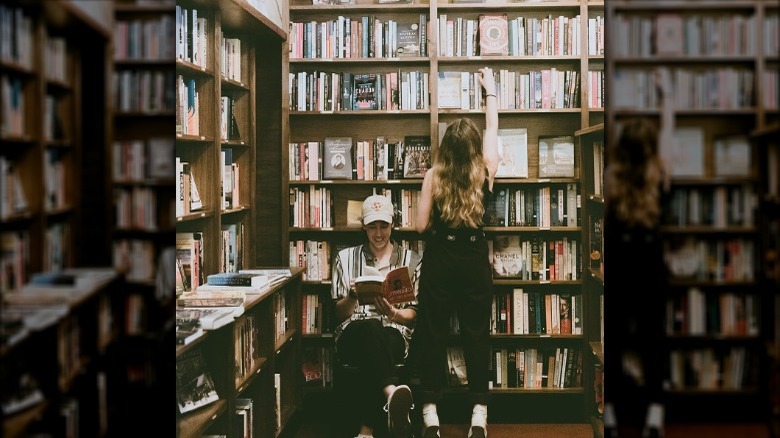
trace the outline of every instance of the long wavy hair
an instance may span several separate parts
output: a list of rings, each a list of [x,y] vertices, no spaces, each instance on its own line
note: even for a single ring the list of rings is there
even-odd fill
[[[482,225],[484,210],[482,188],[487,173],[487,169],[482,153],[482,140],[481,131],[472,120],[461,118],[453,122],[447,127],[440,145],[436,150],[432,167],[433,199],[439,210],[444,223],[453,228],[467,227],[476,228]]]
[[[617,141],[613,143],[609,150],[605,178],[605,207],[611,210],[615,217],[630,226],[643,226],[649,228],[656,226],[659,220],[661,209],[659,200],[660,194],[660,183],[662,179],[662,166],[658,153],[658,127],[651,121],[644,118],[635,118],[625,122],[621,133]]]

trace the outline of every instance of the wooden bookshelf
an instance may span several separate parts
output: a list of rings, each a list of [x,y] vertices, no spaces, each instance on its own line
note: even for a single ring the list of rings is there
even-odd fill
[[[175,40],[176,111],[175,154],[177,161],[188,163],[191,180],[195,180],[202,207],[175,205],[174,211],[177,246],[181,235],[197,233],[202,245],[200,260],[193,258],[192,275],[181,289],[189,290],[204,282],[209,274],[282,264],[279,215],[283,200],[279,189],[282,145],[281,106],[282,70],[281,58],[288,32],[272,11],[278,2],[260,2],[253,0],[177,0],[174,14],[187,14],[189,35],[180,27]],[[177,359],[188,350],[202,350],[220,397],[216,405],[177,415],[177,436],[197,437],[206,432],[238,434],[234,420],[237,398],[253,398],[254,436],[276,436],[283,431],[299,404],[298,381],[290,370],[297,369],[299,362],[298,332],[295,315],[299,310],[300,271],[293,269],[293,278],[262,299],[247,302],[242,322],[253,321],[257,332],[252,368],[236,380],[234,359],[236,334],[232,331],[239,321],[177,349]],[[276,339],[274,322],[280,316],[275,297],[286,296],[288,329]],[[275,427],[274,376],[277,372],[281,375],[282,385],[279,429]],[[206,32],[200,36],[191,34],[194,11]],[[197,106],[188,107],[187,86],[199,96]],[[189,109],[197,109],[198,117],[190,124],[186,118]],[[179,193],[177,189],[173,204],[180,204]],[[223,120],[223,108],[229,111]]]
[[[547,108],[527,108],[499,105],[499,128],[527,128],[528,178],[496,179],[496,190],[528,189],[570,183],[577,187],[577,197],[583,200],[577,216],[582,222],[575,226],[549,227],[529,226],[485,227],[489,240],[501,235],[519,235],[524,240],[536,237],[552,240],[565,238],[585,242],[586,230],[584,192],[587,177],[581,161],[584,147],[578,138],[574,145],[575,166],[574,176],[569,178],[538,178],[538,137],[550,134],[574,136],[580,130],[603,131],[604,115],[603,105],[590,104],[589,96],[598,91],[599,81],[589,81],[589,72],[605,70],[604,51],[588,52],[588,18],[604,17],[604,3],[589,1],[516,2],[455,3],[434,0],[404,4],[380,4],[367,0],[338,5],[314,5],[304,0],[291,0],[289,10],[291,23],[325,22],[347,16],[354,22],[367,15],[382,22],[420,23],[422,14],[427,38],[419,56],[398,56],[389,49],[384,56],[370,57],[298,52],[299,48],[283,55],[284,78],[292,77],[283,92],[283,122],[286,126],[285,144],[322,141],[327,137],[351,137],[354,142],[385,136],[388,143],[399,141],[410,135],[430,136],[432,151],[438,145],[441,125],[465,116],[484,127],[484,113],[479,103],[470,102],[469,109],[439,108],[439,74],[443,72],[475,72],[483,66],[525,74],[533,70],[554,69],[578,73],[576,98],[569,107]],[[337,248],[360,243],[363,235],[359,225],[348,225],[347,201],[361,201],[373,193],[419,192],[422,180],[411,178],[331,180],[315,176],[299,181],[291,164],[295,158],[291,149],[282,148],[283,182],[280,191],[283,199],[290,198],[291,209],[282,208],[282,257],[296,267],[301,265],[291,242],[322,242],[330,247],[327,259],[332,258]],[[506,13],[509,20],[521,17],[541,19],[562,16],[573,22],[580,16],[579,50],[541,55],[482,56],[478,53],[439,51],[443,45],[437,32],[439,17],[476,20],[481,13]],[[400,109],[353,110],[342,107],[300,107],[295,99],[299,91],[295,82],[298,74],[316,72],[331,73],[365,73],[416,72],[428,76],[427,89],[421,86],[422,104]],[[520,422],[520,413],[510,406],[526,402],[535,404],[534,415],[540,421],[588,421],[592,387],[586,377],[573,388],[492,388],[495,403],[491,405],[491,422]],[[492,334],[490,343],[496,348],[516,348],[522,346],[545,348],[570,347],[591,354],[587,341],[598,331],[598,319],[585,312],[582,335]],[[587,255],[580,246],[576,252],[584,268],[574,279],[546,281],[511,279],[494,279],[496,296],[520,288],[543,295],[566,293],[589,299],[585,279]],[[321,207],[331,209],[330,223],[322,226],[294,223],[295,193],[326,190],[331,199]],[[331,302],[329,277],[306,271],[303,295],[317,295],[327,314]],[[411,224],[402,224],[393,230],[393,237],[424,254],[423,241]],[[306,335],[303,346],[332,348],[331,327],[320,327],[321,334]],[[298,45],[304,37],[293,26],[289,41]],[[458,389],[453,389],[445,402],[450,403],[457,399]],[[320,387],[311,389],[317,399],[324,395]],[[441,408],[440,416],[453,410]],[[412,200],[411,217],[416,209]]]
[[[594,428],[594,436],[603,436],[603,418],[595,399],[597,367],[603,372],[604,363],[603,348],[603,310],[600,305],[604,296],[603,253],[603,227],[601,227],[601,239],[594,239],[594,222],[603,225],[604,209],[603,184],[604,154],[604,123],[579,130],[575,133],[581,148],[581,161],[584,175],[582,187],[582,207],[584,235],[583,246],[584,258],[587,262],[583,266],[583,290],[586,313],[585,317],[589,324],[585,335],[588,341],[590,353],[585,356],[589,359],[583,362],[583,385],[590,389],[586,403],[585,412]],[[592,256],[594,250],[599,253],[598,258]],[[604,384],[602,380],[601,387],[603,395]]]
[[[110,200],[110,252],[113,265],[125,275],[127,282],[126,294],[115,299],[122,302],[123,314],[119,322],[122,342],[117,366],[122,383],[121,399],[144,407],[145,415],[164,421],[158,412],[165,410],[160,395],[166,392],[159,373],[151,370],[171,370],[173,363],[164,346],[165,340],[174,338],[174,302],[172,290],[164,290],[155,282],[163,275],[157,270],[165,251],[170,256],[175,249],[172,243],[175,228],[174,169],[173,160],[175,139],[170,128],[175,119],[175,4],[172,0],[152,3],[133,0],[113,1],[113,38],[109,53],[111,66],[108,84],[112,113],[104,176],[109,182],[107,195]],[[121,430],[141,432],[142,425],[129,413],[116,410],[117,421]]]
[[[778,14],[777,5],[751,0],[731,3],[704,2],[694,5],[684,2],[667,2],[651,5],[623,1],[606,3],[610,34],[607,62],[610,75],[607,123],[612,139],[621,120],[636,115],[658,118],[662,116],[652,82],[652,73],[661,66],[669,69],[674,85],[675,113],[673,117],[676,127],[698,129],[702,136],[702,153],[687,162],[701,161],[701,171],[686,175],[672,174],[671,203],[665,206],[663,233],[669,260],[687,242],[713,249],[713,254],[722,253],[721,245],[737,245],[750,260],[735,268],[743,270],[738,276],[724,275],[721,270],[736,266],[739,257],[726,264],[715,261],[716,272],[690,274],[678,263],[668,262],[673,274],[672,286],[667,293],[668,300],[677,310],[681,302],[700,299],[703,304],[680,313],[686,322],[681,328],[672,323],[672,315],[665,315],[668,329],[665,344],[659,352],[665,359],[665,394],[667,421],[694,421],[693,413],[683,408],[693,403],[706,407],[707,419],[719,418],[723,421],[741,421],[746,418],[768,419],[769,394],[767,385],[766,352],[762,341],[771,337],[764,319],[773,319],[772,297],[762,285],[761,223],[767,205],[760,201],[766,188],[761,186],[763,159],[757,143],[747,134],[766,131],[778,118],[777,104],[764,97],[774,81],[764,74],[777,70],[776,54],[769,47],[774,38],[768,34],[768,20]],[[681,364],[712,353],[715,358],[707,359],[713,367],[733,369],[729,353],[744,358],[744,364],[732,376],[724,375],[711,385],[702,383],[707,377],[699,372],[694,379],[673,377],[675,356]],[[654,40],[650,36],[631,40],[627,35],[643,26],[660,26],[659,34],[674,33],[678,24],[689,25],[689,31],[678,38]],[[726,161],[717,157],[718,142],[731,135],[736,135],[747,144],[744,150]],[[723,324],[723,316],[744,306],[747,314],[746,330],[729,331]],[[697,217],[678,208],[683,200],[701,196],[699,206],[709,203],[713,215]],[[695,328],[687,323],[718,299],[733,300],[718,312],[697,319],[707,326]],[[707,87],[711,96],[718,96],[710,101],[695,98],[696,83],[709,75],[722,77]],[[723,220],[725,205],[718,198],[727,193],[732,210],[738,199],[746,200],[748,208]],[[746,171],[723,176],[718,174],[718,165],[747,159]],[[723,30],[709,35],[697,23],[724,23]],[[631,81],[648,92],[624,92]],[[730,41],[728,45],[710,44],[717,38]],[[742,84],[751,91],[741,93],[737,91]]]
[[[118,387],[103,365],[112,335],[110,319],[117,316],[117,310],[110,300],[111,293],[123,291],[124,281],[119,273],[110,268],[95,269],[67,268],[61,273],[77,276],[75,285],[61,286],[55,293],[51,287],[27,284],[17,291],[4,293],[2,305],[11,315],[20,306],[46,312],[57,306],[56,314],[42,319],[27,311],[28,319],[39,321],[29,327],[26,335],[10,346],[4,345],[1,351],[4,398],[26,394],[16,390],[22,376],[29,378],[27,389],[36,388],[43,397],[23,409],[4,415],[2,424],[4,437],[26,437],[33,433],[71,433],[76,430],[95,436],[109,436],[113,425],[106,406],[100,406],[100,399],[106,397],[106,392]],[[67,409],[67,405],[76,406],[77,410]],[[60,297],[52,302],[52,295]]]
[[[244,432],[237,429],[234,412],[237,398],[251,398],[253,402],[253,436],[278,436],[290,429],[290,421],[301,403],[299,378],[300,344],[299,316],[300,312],[301,269],[291,268],[291,277],[260,295],[249,295],[244,306],[244,313],[231,323],[216,330],[207,330],[198,340],[186,345],[178,345],[176,351],[177,360],[200,349],[207,365],[207,371],[214,382],[219,400],[191,411],[177,415],[177,437],[197,437],[207,433],[236,435]],[[274,374],[281,374],[281,407],[275,404]],[[237,333],[239,325],[253,327],[249,332]],[[281,422],[278,429],[276,423],[276,411],[279,411]],[[238,362],[245,364],[247,368],[237,367]],[[235,337],[245,338],[244,344]]]

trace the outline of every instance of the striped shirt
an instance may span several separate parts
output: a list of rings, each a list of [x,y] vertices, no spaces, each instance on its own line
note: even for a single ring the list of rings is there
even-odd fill
[[[365,266],[371,266],[377,268],[384,274],[395,268],[402,266],[409,267],[410,275],[416,296],[418,289],[418,283],[421,264],[421,258],[415,251],[403,248],[394,243],[388,266],[378,267],[373,263],[375,258],[369,246],[363,244],[347,248],[340,251],[334,261],[333,267],[331,295],[333,299],[340,300],[348,295],[351,282],[356,278],[364,274]],[[345,327],[353,320],[364,319],[379,319],[384,326],[391,326],[400,331],[404,339],[407,353],[413,329],[401,324],[395,323],[377,312],[373,304],[357,305],[352,316],[339,324],[335,330],[335,337],[337,342]],[[416,308],[417,301],[395,305],[396,308]]]

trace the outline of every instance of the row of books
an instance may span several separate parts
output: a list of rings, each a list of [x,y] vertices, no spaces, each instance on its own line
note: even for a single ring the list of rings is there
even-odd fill
[[[350,17],[341,15],[334,19],[324,21],[290,22],[290,59],[329,59],[413,57],[427,56],[427,14],[419,14],[419,21],[410,21],[382,20],[375,16]]]
[[[731,292],[713,293],[705,293],[697,287],[690,287],[686,293],[676,294],[667,301],[666,316],[666,334],[671,335],[677,334],[690,335],[757,336],[760,332],[761,317],[760,299],[757,295],[749,294],[739,294]]]
[[[431,136],[417,135],[408,135],[399,140],[389,140],[384,136],[366,140],[355,140],[351,137],[327,137],[321,141],[316,140],[290,143],[289,175],[292,181],[343,180],[385,180],[405,178],[422,178],[431,165]]]
[[[155,257],[155,251],[154,242],[147,239],[140,239],[124,238],[112,240],[112,265],[118,270],[124,273],[128,281],[143,283],[152,283],[156,272],[154,263]]]
[[[14,161],[4,156],[0,156],[0,181],[3,183],[0,186],[0,218],[4,219],[23,212],[29,208],[22,181],[21,175],[16,171],[16,167]]]
[[[756,54],[759,42],[756,31],[758,18],[754,15],[733,14],[701,15],[695,13],[683,15],[676,12],[669,12],[650,15],[628,15],[620,12],[614,16],[613,30],[616,34],[630,36],[616,40],[612,49],[617,56],[649,56],[653,55],[676,56],[736,56]],[[764,29],[770,29],[771,23],[777,23],[777,14],[764,17]],[[771,48],[770,44],[771,38],[764,38],[766,49]],[[776,51],[765,51],[765,53],[776,53]]]
[[[691,110],[736,109],[750,109],[755,103],[756,73],[746,68],[725,67],[719,68],[709,68],[705,70],[681,67],[672,69],[674,107]],[[655,71],[632,68],[619,68],[613,72],[611,89],[613,98],[608,104],[616,108],[639,109],[657,109],[659,102],[655,86]]]
[[[150,18],[118,19],[114,24],[114,36],[113,40],[114,54],[114,59],[121,60],[141,59],[148,60],[173,60],[175,53],[174,34],[178,30],[174,28],[175,23],[172,17],[166,13]]]
[[[288,84],[290,90],[289,107],[291,111],[318,111],[322,112],[362,110],[420,110],[429,108],[429,73],[416,70],[407,71],[398,70],[382,73],[363,73],[316,71],[309,72],[303,71],[289,73]]]
[[[525,238],[520,235],[496,235],[492,240],[488,240],[490,258],[494,278],[515,278],[524,280],[553,281],[570,281],[582,279],[582,263],[580,255],[581,241],[577,238],[564,237],[556,239],[548,239],[536,236]]]
[[[546,109],[579,108],[580,73],[575,70],[562,70],[555,68],[541,70],[521,71],[510,71],[506,69],[499,69],[495,72],[497,103],[497,109]],[[438,107],[444,109],[454,109],[471,110],[484,108],[483,90],[478,80],[480,73],[465,71],[439,71],[438,76]]]
[[[554,348],[492,348],[491,378],[492,388],[570,388],[582,386],[582,350],[578,348],[564,347]]]
[[[147,70],[137,70],[120,70],[115,72],[113,77],[112,88],[114,107],[116,112],[141,112],[146,114],[163,112],[168,113],[173,112],[176,107],[175,93],[176,87],[174,83],[175,77],[168,72]]]
[[[170,179],[174,173],[173,164],[170,159],[174,151],[174,141],[169,138],[159,138],[154,137],[146,139],[120,140],[114,142],[112,158],[112,179],[116,182],[136,182],[151,179]]]
[[[717,228],[724,228],[728,226],[739,226],[750,227],[755,225],[754,209],[758,201],[755,189],[752,185],[745,184],[726,187],[722,186],[714,187],[673,187],[664,210],[663,224],[685,226],[711,226]]]
[[[698,240],[689,236],[679,239],[675,239],[664,242],[664,260],[673,277],[677,279],[687,279],[718,282],[727,281],[753,281],[755,277],[755,242],[744,238],[720,238],[708,240]]]
[[[29,15],[27,15],[22,7],[18,6],[12,6],[4,4],[0,6],[0,23],[2,23],[2,38],[0,38],[0,61],[28,68],[32,67],[33,63],[33,50],[31,49],[33,42],[33,22]]]
[[[527,292],[520,288],[514,288],[510,291],[500,291],[494,294],[492,304],[491,334],[529,334],[552,335],[582,335],[582,316],[584,312],[581,295],[568,293],[549,293]]]
[[[183,161],[178,155],[175,159],[176,173],[175,195],[176,207],[176,217],[180,217],[204,209],[204,204],[199,192],[194,173],[189,162]]]
[[[518,16],[510,19],[506,13],[482,13],[475,19],[449,16],[441,13],[438,18],[439,48],[439,55],[450,57],[493,56],[550,56],[579,55],[581,51],[580,30],[581,18],[579,14],[572,17],[549,15],[543,18]],[[589,20],[589,54],[603,54],[603,20],[599,17]]]
[[[186,61],[204,68],[208,67],[207,52],[207,39],[209,34],[208,21],[205,17],[204,13],[195,8],[189,9],[176,4],[175,27],[176,58]]]
[[[703,348],[688,350],[674,350],[670,353],[669,360],[670,371],[667,382],[671,389],[697,389],[714,390],[718,389],[739,390],[759,385],[757,373],[758,367],[757,359],[751,351],[743,347],[732,347],[727,349]]]
[[[576,227],[580,225],[579,200],[580,196],[575,183],[568,183],[564,184],[553,184],[527,188],[501,188],[496,191],[486,213],[486,226],[510,227],[514,226],[548,228],[553,227]]]

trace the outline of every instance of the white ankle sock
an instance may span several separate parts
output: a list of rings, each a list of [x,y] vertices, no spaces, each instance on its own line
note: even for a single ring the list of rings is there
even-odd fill
[[[610,427],[617,427],[617,420],[615,414],[613,405],[611,403],[607,403],[604,407],[604,412],[603,417],[605,426]]]
[[[662,428],[664,423],[664,408],[661,404],[657,403],[652,403],[648,408],[646,420],[645,424],[649,427]]]
[[[426,427],[431,426],[439,426],[439,420],[437,412],[437,407],[435,403],[425,403],[422,408],[423,422]]]
[[[475,404],[473,408],[471,423],[472,426],[486,427],[487,413],[487,406],[483,404]]]

